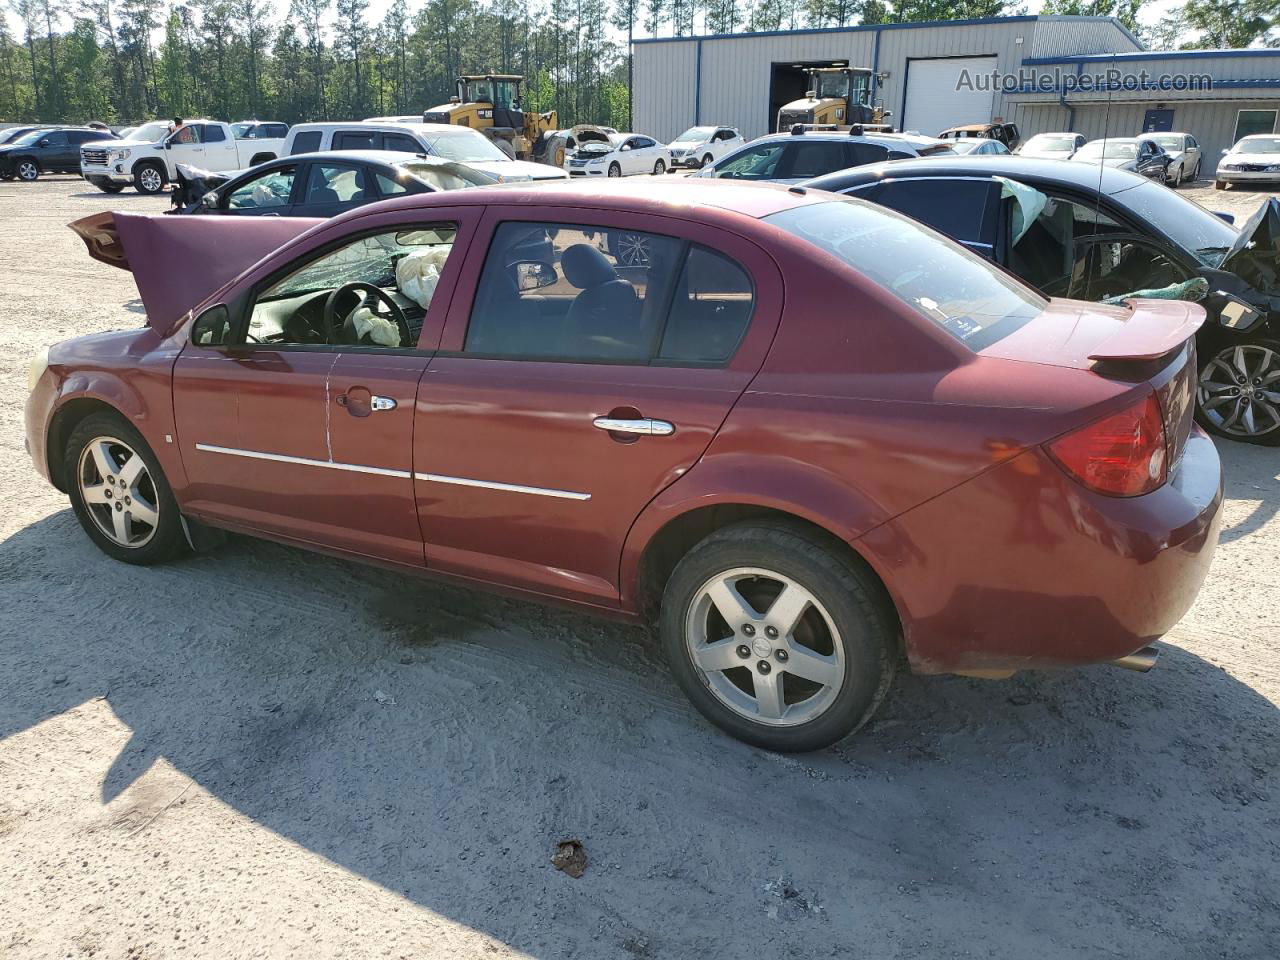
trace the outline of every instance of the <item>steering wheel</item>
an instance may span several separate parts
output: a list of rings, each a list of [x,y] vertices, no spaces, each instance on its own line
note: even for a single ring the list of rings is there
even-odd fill
[[[378,312],[376,305],[369,307],[376,316],[393,319],[397,326],[402,345],[412,345],[413,337],[404,312],[384,290],[372,284],[361,281],[354,281],[342,285],[331,292],[324,302],[322,321],[327,342],[331,344],[339,344],[337,337],[341,326],[337,318],[337,302],[344,296],[351,293],[359,293],[363,294],[355,305],[343,315],[343,324],[359,308],[368,304],[371,296],[389,309],[389,313]]]

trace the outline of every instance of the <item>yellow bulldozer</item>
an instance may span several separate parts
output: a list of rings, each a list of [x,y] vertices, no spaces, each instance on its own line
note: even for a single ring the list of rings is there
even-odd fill
[[[872,72],[868,67],[836,67],[811,68],[806,71],[810,78],[809,87],[804,98],[787,103],[778,112],[777,132],[790,132],[796,125],[841,130],[846,130],[856,125],[866,130],[892,131],[892,127],[885,122],[890,112],[872,104]]]
[[[450,100],[423,113],[423,122],[468,126],[484,134],[513,159],[530,160],[558,165],[555,146],[558,118],[555,110],[542,113],[524,111],[522,106],[524,77],[516,75],[489,74],[461,76],[456,79],[457,93]]]

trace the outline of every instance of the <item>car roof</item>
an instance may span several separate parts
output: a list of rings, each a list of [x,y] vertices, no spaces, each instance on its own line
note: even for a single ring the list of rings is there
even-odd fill
[[[374,129],[381,128],[399,132],[406,130],[422,133],[459,133],[484,135],[477,131],[460,125],[376,120],[306,122],[293,125],[290,129],[290,134],[298,131],[344,129]]]
[[[727,224],[746,218],[758,219],[800,206],[831,201],[829,196],[775,184],[713,179],[635,177],[609,180],[563,179],[543,181],[535,184],[515,183],[476,187],[450,193],[450,202],[483,205],[498,203],[516,205],[572,208],[577,207],[655,214]],[[406,207],[429,206],[440,201],[430,199],[438,194],[424,194],[392,201]]]
[[[807,188],[838,191],[880,180],[913,177],[970,177],[999,176],[1023,182],[1038,182],[1090,191],[1100,189],[1103,194],[1112,195],[1150,181],[1138,174],[1091,163],[1019,156],[1012,154],[943,156],[865,165],[815,178],[802,184]]]
[[[1028,140],[1032,140],[1044,137],[1070,137],[1083,136],[1077,132],[1069,131],[1048,131],[1032,135]]]

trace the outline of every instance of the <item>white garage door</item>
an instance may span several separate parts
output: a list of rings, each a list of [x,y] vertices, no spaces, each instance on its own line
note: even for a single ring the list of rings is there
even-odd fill
[[[985,81],[985,90],[976,90],[979,74],[989,75],[996,68],[997,58],[993,56],[937,59],[914,59],[909,62],[905,108],[899,121],[903,129],[933,136],[953,125],[991,122],[994,96],[989,79]],[[960,90],[962,74],[966,70],[971,81]]]

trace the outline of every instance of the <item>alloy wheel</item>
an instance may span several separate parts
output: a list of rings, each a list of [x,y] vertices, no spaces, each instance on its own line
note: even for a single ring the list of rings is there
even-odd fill
[[[38,168],[34,162],[28,161],[24,161],[18,165],[18,176],[21,180],[30,182],[38,179]]]
[[[688,654],[710,692],[730,710],[751,721],[772,726],[794,726],[814,720],[832,706],[843,686],[845,669],[843,642],[831,616],[810,590],[784,574],[761,568],[735,568],[713,576],[696,591],[686,616],[685,639]]]
[[[662,175],[665,171],[665,163],[660,159],[656,161],[653,172],[656,175]]]
[[[621,177],[621,172],[620,167],[616,163],[610,165],[607,174],[608,177]]]
[[[1198,398],[1202,413],[1218,430],[1230,436],[1255,437],[1280,429],[1280,353],[1265,344],[1247,343],[1222,349],[1205,364],[1200,372]]]
[[[621,265],[631,267],[648,265],[650,258],[650,252],[649,237],[642,234],[625,233],[618,235],[616,243],[616,259]]]
[[[140,184],[145,191],[149,193],[154,193],[159,191],[163,186],[163,179],[158,171],[153,167],[145,167],[138,174]]]
[[[141,548],[153,538],[159,523],[159,499],[154,482],[142,457],[124,442],[112,436],[101,436],[93,439],[82,448],[78,466],[79,491],[87,512],[100,532],[115,544],[129,548]]]

